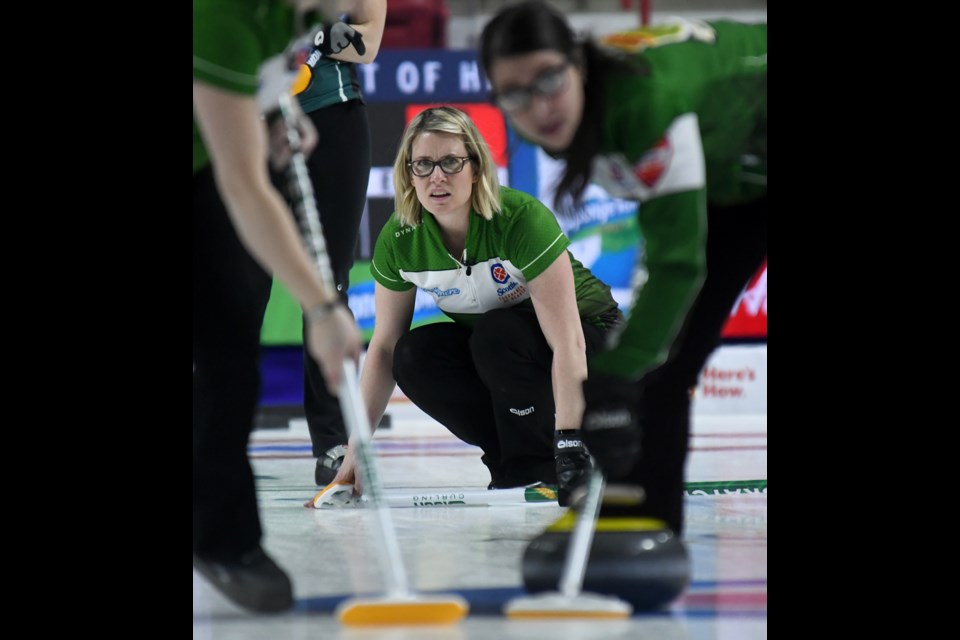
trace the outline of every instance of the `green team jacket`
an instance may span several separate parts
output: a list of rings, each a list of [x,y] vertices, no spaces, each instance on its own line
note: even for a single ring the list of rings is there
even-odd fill
[[[256,95],[259,84],[259,68],[268,58],[283,51],[294,35],[295,17],[293,8],[284,0],[193,0],[193,78],[223,89],[246,95]],[[193,125],[193,170],[194,174],[210,162],[195,119]]]
[[[542,273],[566,250],[570,242],[562,232],[553,213],[534,197],[516,190],[501,186],[501,211],[488,221],[471,211],[464,256],[453,257],[444,246],[436,219],[424,209],[421,223],[413,227],[401,225],[395,213],[388,220],[378,236],[371,265],[371,272],[376,282],[393,291],[408,291],[415,286],[432,296],[438,307],[454,321],[472,326],[478,316],[494,309],[516,306],[532,307],[528,283]],[[579,315],[585,321],[601,328],[616,326],[622,321],[622,316],[608,286],[597,278],[571,255]]]
[[[614,74],[606,78],[606,110],[601,133],[601,154],[594,160],[593,179],[615,197],[640,200],[639,221],[645,243],[646,282],[639,289],[616,347],[591,359],[591,370],[635,378],[664,362],[705,276],[706,202],[731,205],[757,199],[766,193],[766,24],[750,25],[726,21],[700,22],[683,21],[673,26],[648,28],[604,38],[600,44],[631,51],[636,61],[650,71],[643,75]]]

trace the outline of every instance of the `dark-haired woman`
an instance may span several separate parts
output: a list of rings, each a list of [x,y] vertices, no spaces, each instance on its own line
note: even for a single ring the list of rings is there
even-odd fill
[[[521,136],[567,164],[556,195],[578,197],[592,180],[602,185],[613,196],[638,200],[647,279],[637,289],[628,319],[615,347],[589,359],[582,432],[586,445],[609,479],[585,588],[616,593],[641,608],[658,607],[675,598],[686,584],[686,556],[682,544],[684,467],[688,450],[691,392],[709,355],[719,345],[722,329],[737,297],[766,256],[766,24],[682,21],[593,40],[576,37],[563,15],[543,2],[522,2],[503,9],[484,28],[481,39],[481,60],[494,89],[494,99]],[[531,544],[525,557],[524,574],[529,587],[543,564],[562,564],[564,546],[544,544],[549,537],[569,537],[569,520],[561,520]],[[644,572],[644,556],[636,539],[671,541],[661,546],[661,553],[677,561],[664,563],[666,573]]]

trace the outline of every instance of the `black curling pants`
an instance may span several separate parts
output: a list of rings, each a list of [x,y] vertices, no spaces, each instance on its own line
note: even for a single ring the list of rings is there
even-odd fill
[[[490,470],[493,481],[514,484],[539,481],[556,483],[553,449],[555,414],[551,377],[552,352],[541,330],[533,309],[513,307],[491,311],[481,316],[472,328],[456,323],[434,323],[411,330],[398,341],[394,353],[394,376],[400,388],[412,402],[462,440],[483,449],[482,461]],[[588,356],[602,348],[605,331],[584,322],[583,328]]]
[[[646,501],[637,508],[636,514],[665,520],[679,535],[683,530],[683,498],[685,471],[689,442],[691,401],[689,395],[710,355],[720,345],[722,330],[739,295],[767,256],[767,202],[765,198],[749,204],[732,207],[708,206],[707,273],[704,283],[664,364],[648,373],[639,382],[638,414],[642,432],[641,457],[627,477],[609,480],[641,485],[646,490]]]
[[[216,188],[210,166],[194,175],[193,184],[193,547],[194,553],[216,560],[231,560],[258,545],[262,534],[258,513],[254,477],[247,455],[248,438],[252,430],[260,383],[259,358],[261,325],[271,289],[271,279],[242,245]]]
[[[307,165],[314,191],[330,263],[342,302],[347,303],[350,270],[353,265],[360,224],[365,205],[371,165],[371,146],[366,107],[359,99],[311,111],[308,115],[318,131],[318,145],[307,159]],[[311,438],[313,457],[319,457],[330,448],[348,441],[338,399],[329,393],[318,364],[309,353],[307,332],[304,330],[304,409]],[[274,173],[272,177],[275,185],[286,193],[285,177]]]

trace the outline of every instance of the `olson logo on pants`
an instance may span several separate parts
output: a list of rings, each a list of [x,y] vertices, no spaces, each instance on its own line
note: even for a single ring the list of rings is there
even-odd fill
[[[510,408],[509,411],[514,414],[520,416],[525,416],[530,414],[534,412],[534,406],[529,407],[524,409],[520,409]]]

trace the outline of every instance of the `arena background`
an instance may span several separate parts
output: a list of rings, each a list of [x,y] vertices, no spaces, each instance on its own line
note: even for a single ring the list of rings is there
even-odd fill
[[[374,283],[368,266],[379,231],[393,210],[392,165],[404,127],[421,109],[438,104],[453,104],[471,115],[493,152],[503,184],[537,195],[554,213],[571,242],[572,254],[609,285],[624,311],[630,307],[632,273],[642,257],[642,238],[636,222],[637,203],[613,198],[597,185],[590,185],[579,207],[567,202],[554,205],[554,186],[563,165],[517,137],[499,110],[488,102],[489,87],[474,50],[418,49],[382,49],[375,64],[360,65],[360,77],[371,128],[373,166],[368,184],[368,197],[350,279],[349,304],[368,342],[372,333],[374,318]],[[693,410],[726,413],[766,413],[766,267],[764,263],[734,307],[724,333],[725,343],[705,369]],[[260,336],[264,347],[262,406],[296,406],[302,402],[302,341],[300,309],[283,286],[275,282]],[[428,294],[418,293],[413,326],[447,320]]]

